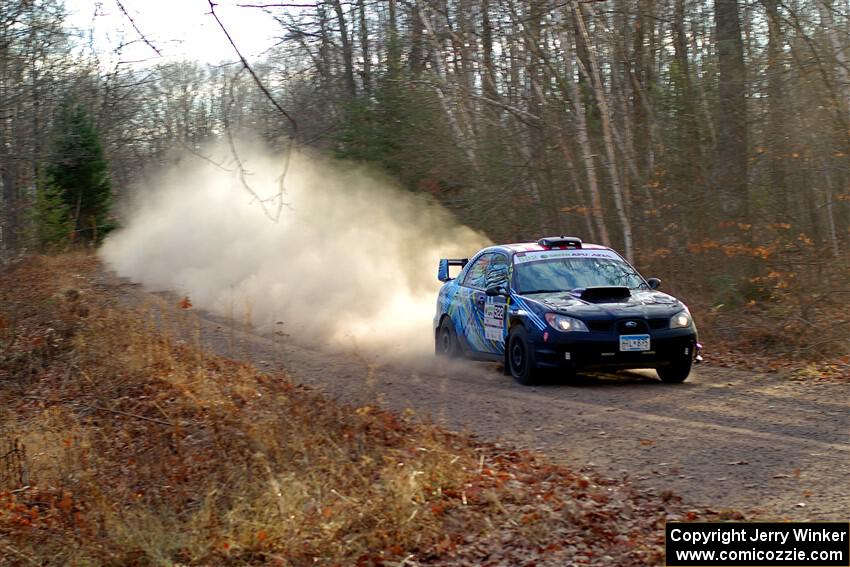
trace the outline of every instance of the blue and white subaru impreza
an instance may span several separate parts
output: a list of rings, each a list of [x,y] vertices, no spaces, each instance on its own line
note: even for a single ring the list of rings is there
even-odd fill
[[[585,243],[574,237],[548,237],[537,242],[491,246],[480,251],[470,259],[441,259],[437,276],[444,283],[439,293],[434,324],[436,354],[449,357],[466,356],[477,359],[504,361],[505,371],[522,384],[532,384],[538,377],[542,368],[557,368],[569,373],[583,369],[655,368],[662,382],[681,383],[688,377],[693,363],[701,360],[696,326],[686,305],[670,295],[657,291],[661,281],[656,278],[644,279],[623,257],[609,247]],[[462,268],[455,279],[448,275],[451,266]]]

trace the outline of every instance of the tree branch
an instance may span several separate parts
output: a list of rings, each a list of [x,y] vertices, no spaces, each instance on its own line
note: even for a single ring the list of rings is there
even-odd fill
[[[273,4],[237,4],[236,7],[253,8],[259,8],[263,9],[272,8],[314,8],[317,6],[314,4],[303,4],[281,3],[277,3]]]
[[[237,46],[223,23],[215,12],[216,3],[212,0],[208,0],[210,8],[210,13],[217,23],[227,38],[241,62],[245,70],[247,70],[258,87],[264,95],[281,114],[290,122],[293,132],[293,140],[297,134],[297,124],[293,117],[277,102],[256,74]]]
[[[149,41],[145,35],[139,28],[134,20],[129,14],[125,8],[120,0],[115,0],[117,5],[126,18],[129,20],[132,26],[139,35],[142,41],[150,47],[160,57],[162,57],[162,54],[158,48]]]

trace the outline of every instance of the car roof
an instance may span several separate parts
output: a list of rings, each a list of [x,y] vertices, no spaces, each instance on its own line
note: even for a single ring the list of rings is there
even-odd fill
[[[568,249],[566,246],[556,246],[550,247],[542,246],[536,242],[527,242],[523,243],[516,243],[496,245],[483,249],[490,251],[501,251],[511,255],[520,252],[529,252]],[[596,244],[583,242],[580,249],[603,250],[611,250],[609,247]]]

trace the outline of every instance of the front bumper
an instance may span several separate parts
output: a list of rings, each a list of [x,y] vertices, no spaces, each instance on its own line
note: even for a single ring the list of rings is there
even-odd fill
[[[551,330],[539,334],[534,340],[537,366],[548,368],[592,369],[611,368],[656,368],[683,361],[689,358],[700,362],[699,351],[701,347],[697,341],[697,335],[694,329],[668,329],[651,331],[650,336],[650,350],[639,352],[620,352],[619,347],[619,335],[611,333],[588,332],[584,333],[563,333]]]

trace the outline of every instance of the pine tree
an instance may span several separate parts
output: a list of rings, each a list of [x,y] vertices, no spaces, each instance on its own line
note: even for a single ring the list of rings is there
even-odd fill
[[[107,222],[111,203],[111,186],[107,172],[107,165],[96,129],[84,110],[71,100],[66,100],[57,123],[57,133],[52,162],[47,169],[48,175],[59,191],[66,207],[75,235],[86,242],[98,242],[113,227]]]
[[[37,195],[32,214],[35,236],[39,248],[46,250],[60,248],[67,244],[73,229],[72,219],[70,218],[69,209],[65,202],[62,189],[49,179],[42,186],[43,188]]]

